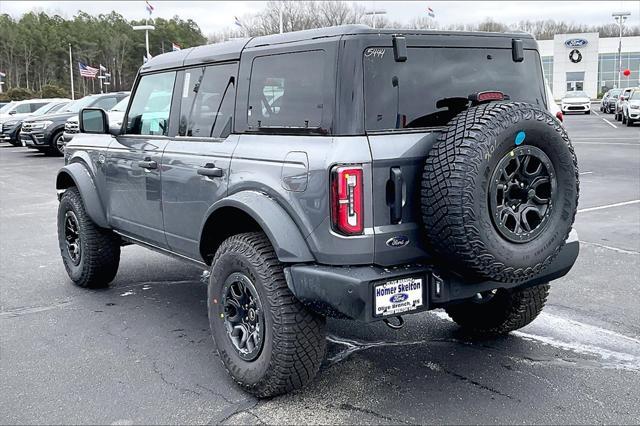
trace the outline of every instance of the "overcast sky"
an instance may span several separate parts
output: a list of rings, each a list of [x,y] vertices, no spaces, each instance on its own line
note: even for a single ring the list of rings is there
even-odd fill
[[[388,18],[393,21],[406,22],[417,16],[426,16],[426,8],[431,7],[435,12],[437,21],[442,25],[478,22],[488,17],[504,23],[513,23],[523,20],[553,19],[582,24],[600,24],[612,22],[611,13],[620,10],[632,12],[630,23],[634,25],[640,25],[640,1],[601,0],[597,1],[403,1],[369,1],[359,2],[369,9],[386,10]],[[234,16],[242,17],[242,15],[259,11],[265,7],[266,1],[150,1],[155,8],[154,17],[170,18],[177,15],[184,19],[194,19],[206,35],[227,27],[233,27]],[[140,19],[147,16],[144,1],[13,1],[1,0],[0,11],[18,17],[27,11],[38,10],[57,13],[65,17],[71,17],[79,10],[94,14],[105,13],[115,10],[128,19]]]

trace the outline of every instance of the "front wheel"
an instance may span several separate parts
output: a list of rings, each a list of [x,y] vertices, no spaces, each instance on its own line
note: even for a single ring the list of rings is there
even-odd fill
[[[64,154],[65,144],[62,130],[53,136],[53,154],[59,156],[63,156]]]
[[[469,332],[492,334],[505,334],[523,327],[532,322],[539,314],[545,305],[549,290],[549,284],[542,284],[533,287],[517,290],[499,289],[478,294],[474,299],[446,308],[446,313],[460,326]]]
[[[324,318],[310,311],[296,299],[287,286],[282,266],[265,234],[256,232],[235,235],[224,241],[217,251],[212,266],[208,288],[208,307],[210,327],[220,358],[228,372],[237,383],[248,392],[260,398],[275,396],[300,388],[314,378],[324,357],[326,346],[326,324]]]
[[[110,230],[101,228],[94,223],[86,212],[82,198],[77,188],[73,187],[66,190],[60,200],[57,222],[59,246],[64,265],[71,280],[80,287],[93,288],[100,288],[108,286],[115,276],[118,270],[120,255],[120,238]]]
[[[626,122],[627,127],[632,127],[634,122],[634,121],[628,118],[627,117]]]

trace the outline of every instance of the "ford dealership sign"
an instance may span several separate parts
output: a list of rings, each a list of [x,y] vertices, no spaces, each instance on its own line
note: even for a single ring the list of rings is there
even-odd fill
[[[565,46],[569,48],[575,48],[587,46],[588,42],[586,39],[577,38],[574,38],[565,41]]]

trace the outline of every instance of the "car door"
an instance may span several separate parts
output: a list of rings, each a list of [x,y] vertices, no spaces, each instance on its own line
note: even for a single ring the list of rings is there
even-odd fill
[[[215,202],[226,195],[231,158],[239,137],[232,134],[233,114],[235,95],[235,85],[238,63],[226,63],[216,65],[186,69],[178,80],[183,80],[182,90],[177,91],[180,95],[180,106],[178,134],[167,143],[162,159],[162,204],[166,237],[170,249],[180,254],[193,258],[199,258],[199,241],[202,224],[208,210]]]
[[[175,71],[168,71],[143,75],[139,79],[127,115],[122,134],[116,137],[109,147],[106,158],[107,206],[108,219],[113,228],[130,237],[163,248],[167,246],[163,228],[161,188],[161,158],[170,134],[170,113],[174,90],[176,75]]]

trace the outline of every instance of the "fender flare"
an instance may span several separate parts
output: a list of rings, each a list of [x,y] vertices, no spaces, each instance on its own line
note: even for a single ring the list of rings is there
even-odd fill
[[[241,210],[250,216],[264,231],[271,243],[279,260],[287,263],[310,262],[315,261],[301,232],[296,224],[285,210],[273,199],[262,193],[254,191],[242,191],[225,198],[213,204],[209,209],[201,226],[200,235],[203,242],[203,232],[210,216],[222,208],[231,207]]]
[[[102,201],[101,201],[92,175],[86,166],[79,162],[75,162],[62,167],[57,174],[56,183],[56,190],[63,191],[71,186],[69,180],[70,178],[79,191],[86,211],[89,216],[97,226],[104,228],[109,227]]]

